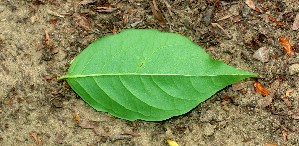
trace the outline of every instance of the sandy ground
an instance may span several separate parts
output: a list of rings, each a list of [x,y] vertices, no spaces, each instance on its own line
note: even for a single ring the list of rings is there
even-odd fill
[[[150,146],[167,145],[166,140],[171,139],[183,146],[200,145],[209,146],[257,145],[261,146],[290,145],[299,145],[299,90],[298,74],[299,70],[298,45],[299,30],[291,30],[296,15],[299,11],[299,0],[255,1],[256,10],[251,9],[246,3],[240,0],[208,0],[204,1],[188,0],[183,1],[173,0],[156,0],[157,7],[151,6],[152,1],[140,0],[127,0],[121,1],[113,0],[86,0],[81,3],[77,0],[0,0],[0,145],[6,146],[13,145],[109,145],[114,146],[123,145]],[[153,28],[169,32],[177,32],[188,37],[201,46],[214,58],[221,60],[232,66],[259,74],[257,78],[249,79],[225,88],[187,114],[161,122],[127,121],[113,117],[106,113],[95,111],[89,106],[63,81],[57,81],[56,77],[66,73],[72,59],[95,39],[126,28]],[[288,38],[293,46],[292,55],[288,55],[279,42],[281,36]],[[271,93],[264,97],[256,91],[253,84],[258,81]],[[260,50],[263,55],[256,57],[252,54]],[[104,11],[98,11],[97,7],[105,7]]]

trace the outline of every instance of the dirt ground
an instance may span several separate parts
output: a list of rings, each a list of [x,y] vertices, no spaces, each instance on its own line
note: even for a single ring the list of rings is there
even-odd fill
[[[203,1],[191,0],[91,0],[0,0],[0,146],[19,145],[100,145],[149,146],[168,145],[166,140],[170,139],[175,141],[182,146],[216,146],[257,145],[262,146],[299,145],[299,79],[298,75],[299,67],[299,30],[292,30],[294,20],[299,11],[299,0],[253,0],[256,8],[242,0],[207,0]],[[162,122],[127,121],[113,117],[106,113],[95,111],[73,92],[65,81],[57,81],[56,77],[66,73],[72,59],[95,39],[110,34],[119,32],[127,28],[152,28],[170,32],[176,32],[188,37],[201,46],[213,57],[235,67],[258,74],[258,78],[251,78],[225,88],[203,103],[188,113]],[[285,36],[293,47],[293,52],[289,55],[278,39]],[[255,90],[254,82],[259,82],[271,93],[264,97]]]

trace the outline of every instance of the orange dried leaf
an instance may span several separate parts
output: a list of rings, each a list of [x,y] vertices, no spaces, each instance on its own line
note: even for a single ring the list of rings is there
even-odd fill
[[[255,91],[259,93],[263,96],[266,96],[270,94],[270,91],[265,88],[261,83],[257,82],[254,83]]]
[[[291,44],[287,38],[285,37],[280,37],[279,40],[284,49],[289,56],[293,55],[292,54],[292,48]]]
[[[73,117],[74,120],[79,124],[80,124],[80,120],[78,114],[74,114]]]

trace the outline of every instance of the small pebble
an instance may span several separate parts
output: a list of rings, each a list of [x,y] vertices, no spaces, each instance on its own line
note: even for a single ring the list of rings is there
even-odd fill
[[[292,30],[297,30],[299,27],[299,13],[298,13],[295,18],[292,26]]]
[[[265,47],[263,47],[259,48],[253,55],[253,59],[254,58],[264,63],[269,61],[269,49]]]
[[[299,72],[299,64],[291,64],[293,65],[289,66],[289,71],[290,75],[293,75]]]

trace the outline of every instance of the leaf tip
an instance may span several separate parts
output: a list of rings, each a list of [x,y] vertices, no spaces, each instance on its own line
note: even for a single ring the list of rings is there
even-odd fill
[[[252,73],[251,72],[250,77],[257,77],[258,75],[254,73]]]

